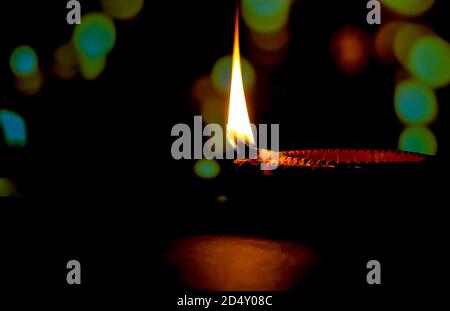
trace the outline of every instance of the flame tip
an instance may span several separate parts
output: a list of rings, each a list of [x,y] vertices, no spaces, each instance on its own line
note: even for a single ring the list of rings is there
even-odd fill
[[[230,91],[230,97],[227,127],[227,138],[234,147],[234,137],[254,145],[254,140],[247,108],[245,92],[243,84],[239,38],[239,8],[237,5],[236,12],[234,40],[232,63],[231,86]]]

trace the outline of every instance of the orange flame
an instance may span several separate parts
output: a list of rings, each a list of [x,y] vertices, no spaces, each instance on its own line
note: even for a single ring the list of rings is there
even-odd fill
[[[251,145],[254,145],[254,140],[248,113],[242,76],[241,60],[239,38],[239,12],[237,9],[235,22],[234,45],[232,63],[232,71],[231,84],[229,108],[227,126],[227,138],[231,145],[236,148],[235,138]]]

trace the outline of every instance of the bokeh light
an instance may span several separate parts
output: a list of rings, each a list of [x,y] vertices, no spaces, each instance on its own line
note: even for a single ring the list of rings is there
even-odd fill
[[[229,94],[230,90],[231,79],[232,59],[231,55],[220,58],[214,65],[211,74],[212,83],[215,89],[223,94]],[[249,61],[242,57],[241,60],[242,70],[242,74],[244,86],[245,90],[251,90],[254,86],[256,78],[256,74],[255,70]]]
[[[0,178],[0,197],[8,197],[15,196],[17,191],[14,182],[8,178]]]
[[[410,125],[428,125],[436,119],[438,112],[438,105],[436,96],[433,90],[426,85],[416,80],[406,80],[397,85],[395,93],[395,108],[398,118],[404,123]]]
[[[107,15],[96,13],[87,13],[83,18],[83,22],[75,27],[73,41],[80,54],[86,57],[98,60],[102,57],[106,56],[112,49],[116,40],[116,30],[113,21]]]
[[[40,91],[44,83],[44,79],[42,74],[38,70],[38,72],[30,76],[18,77],[16,81],[16,88],[24,95],[30,96],[37,95]]]
[[[257,32],[266,33],[275,32],[284,27],[287,23],[289,18],[290,4],[290,0],[243,0],[241,5],[243,18],[248,27]]]
[[[428,128],[424,126],[411,126],[404,129],[400,136],[399,141],[399,149],[405,151],[415,152],[423,154],[432,155],[437,155],[438,145],[437,140],[433,132]]]
[[[284,48],[277,50],[270,51],[268,50],[263,50],[259,48],[257,49],[254,48],[250,50],[251,55],[252,63],[269,67],[273,67],[281,64],[285,59],[288,53],[288,48]]]
[[[209,75],[197,79],[192,88],[192,99],[197,105],[199,109],[198,110],[201,114],[205,123],[214,123],[222,125],[225,125],[225,120],[228,103],[227,96],[218,92],[213,86]]]
[[[219,195],[217,198],[217,200],[218,202],[223,204],[227,202],[228,201],[228,197],[225,195]]]
[[[394,85],[397,85],[403,81],[411,79],[411,75],[408,70],[406,70],[403,66],[402,68],[401,66],[397,68],[394,77],[394,81],[395,81]]]
[[[209,75],[197,79],[192,88],[192,92],[191,93],[193,102],[196,104],[197,111],[201,114],[205,123],[210,124],[218,124],[224,127],[226,122],[226,113],[228,105],[227,95],[219,93],[213,86]],[[216,145],[215,151],[219,153],[223,152],[225,144],[221,145]],[[223,140],[224,144],[226,138],[224,134]]]
[[[434,87],[443,87],[449,84],[450,80],[450,46],[446,41],[436,36],[431,36],[422,38],[416,42],[411,49],[409,56],[409,70],[419,79]]]
[[[53,71],[56,76],[62,79],[67,80],[73,78],[78,72],[78,67],[77,54],[73,45],[71,42],[64,44],[57,48],[54,53],[54,62]]]
[[[395,56],[393,48],[394,42],[395,37],[399,29],[403,23],[398,21],[393,21],[382,24],[377,32],[374,43],[375,47],[375,52],[378,58],[383,61],[387,63],[391,63],[395,61]]]
[[[217,161],[213,159],[211,160],[202,159],[197,161],[196,161],[194,165],[194,171],[197,176],[204,179],[211,179],[217,177],[220,172],[220,165]]]
[[[334,36],[332,42],[332,47],[334,54],[336,63],[342,72],[349,75],[357,74],[362,71],[368,62],[370,52],[369,51],[369,41],[366,34],[359,28],[351,26],[346,26],[338,31]]]
[[[103,57],[105,56],[95,58],[87,57],[80,55],[79,58],[80,74],[87,80],[93,80],[97,78],[101,75],[104,70],[106,66],[106,57]]]
[[[387,8],[396,13],[405,16],[417,16],[423,14],[431,8],[435,2],[435,0],[381,0],[382,5]]]
[[[0,127],[3,131],[4,139],[7,145],[11,147],[24,147],[27,142],[27,134],[26,125],[24,119],[18,114],[14,112],[8,110],[2,109],[0,112]]]
[[[210,98],[218,97],[219,96],[224,96],[216,90],[212,84],[211,78],[210,75],[204,75],[197,79],[194,83],[192,87],[191,94],[192,99],[195,103],[200,104],[209,99]]]
[[[38,70],[38,58],[36,52],[29,46],[24,45],[16,48],[12,53],[10,59],[10,67],[12,71],[16,76],[20,77],[29,76],[35,74]]]
[[[398,29],[395,35],[394,42],[394,53],[398,61],[407,68],[409,56],[411,49],[417,41],[426,36],[428,36],[433,33],[431,29],[423,25],[410,23],[402,23]]]
[[[123,20],[127,20],[132,18],[138,15],[142,9],[144,5],[144,0],[101,0],[101,3],[106,14],[114,18]]]
[[[279,50],[287,48],[290,42],[291,37],[291,33],[288,27],[282,27],[281,29],[275,32],[271,33],[263,33],[252,31],[248,32],[252,43],[254,43],[257,47],[259,49],[270,52]]]
[[[222,97],[210,97],[201,103],[201,113],[203,117],[204,122],[209,124],[214,123],[219,125],[224,126],[226,121],[227,104],[227,100]]]

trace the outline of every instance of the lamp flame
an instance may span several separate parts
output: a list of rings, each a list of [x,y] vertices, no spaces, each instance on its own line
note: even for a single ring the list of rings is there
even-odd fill
[[[241,57],[240,53],[239,32],[239,12],[237,9],[235,23],[234,44],[232,62],[232,68],[231,83],[229,107],[227,126],[227,138],[231,145],[236,148],[235,139],[242,141],[250,145],[254,145],[254,140],[248,113],[242,76]]]

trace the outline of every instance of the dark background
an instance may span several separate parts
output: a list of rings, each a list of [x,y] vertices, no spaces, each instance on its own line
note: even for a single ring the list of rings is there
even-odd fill
[[[180,1],[176,4],[148,1],[138,19],[117,24],[118,39],[105,71],[99,79],[89,82],[78,78],[63,82],[48,76],[42,92],[36,97],[23,97],[17,93],[7,62],[12,49],[19,44],[29,44],[38,51],[41,68],[50,68],[53,49],[69,39],[73,28],[65,23],[65,2],[15,1],[1,4],[0,91],[2,107],[13,108],[26,118],[29,135],[28,147],[18,151],[1,150],[1,174],[15,179],[24,197],[1,202],[2,240],[5,244],[2,284],[15,292],[27,289],[44,300],[53,294],[83,304],[84,298],[95,298],[98,303],[125,299],[125,292],[131,291],[131,297],[147,295],[155,285],[168,292],[183,288],[161,260],[166,240],[194,233],[242,234],[298,241],[315,247],[323,257],[324,265],[315,279],[305,286],[317,297],[324,293],[345,303],[355,298],[350,292],[371,302],[393,296],[400,288],[411,287],[410,270],[417,267],[417,274],[427,279],[438,264],[435,245],[439,245],[441,226],[434,224],[447,197],[439,190],[437,177],[444,168],[448,150],[448,88],[438,91],[441,115],[433,127],[439,143],[439,158],[430,170],[422,168],[393,179],[397,171],[383,171],[379,174],[305,175],[267,180],[264,176],[239,176],[228,162],[223,167],[224,174],[212,182],[200,181],[192,172],[193,161],[174,161],[170,155],[170,130],[175,123],[190,123],[196,112],[192,107],[190,89],[195,79],[208,72],[218,58],[231,52],[235,5],[230,1]],[[296,4],[291,14],[292,40],[287,58],[269,77],[270,87],[263,95],[267,104],[262,111],[254,110],[258,123],[280,123],[282,149],[315,148],[395,148],[402,126],[396,118],[392,103],[395,67],[383,65],[372,57],[366,70],[356,77],[343,77],[333,62],[329,44],[333,33],[344,24],[359,25],[374,34],[376,28],[365,24],[366,1],[304,1]],[[423,20],[448,41],[447,1],[439,1]],[[365,285],[365,263],[374,257],[381,259],[386,284],[376,290]],[[65,264],[74,257],[82,263],[83,286],[71,289],[65,282]],[[96,1],[81,1],[85,12],[101,8]],[[226,206],[218,206],[216,196],[225,193],[231,198]],[[242,37],[242,53],[246,54],[245,32]],[[235,189],[250,185],[247,194]],[[267,187],[274,190],[260,194]],[[437,232],[427,230],[432,225]],[[131,305],[136,299],[126,299]]]

